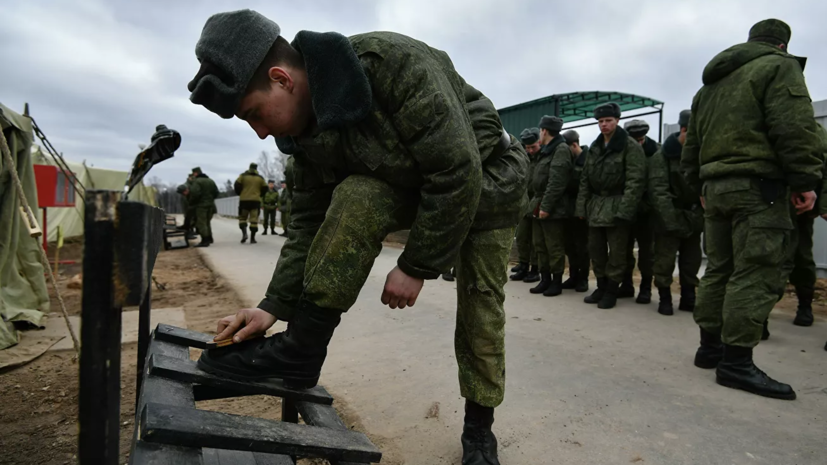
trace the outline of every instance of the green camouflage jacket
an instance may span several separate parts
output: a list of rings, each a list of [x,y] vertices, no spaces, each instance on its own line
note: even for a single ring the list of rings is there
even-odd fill
[[[268,190],[262,198],[262,206],[264,210],[269,211],[274,211],[277,209],[279,202],[279,192],[276,190]]]
[[[532,181],[535,170],[540,155],[539,151],[533,155],[528,155],[529,161],[526,179],[528,180],[527,189],[527,195],[528,199],[533,199],[535,193],[532,185]],[[530,201],[528,201],[524,209],[524,217],[532,218],[534,214],[534,204]]]
[[[548,220],[558,220],[570,217],[574,209],[569,197],[565,195],[570,181],[573,176],[574,164],[572,155],[569,147],[562,136],[557,136],[538,153],[536,165],[529,184],[534,193],[531,203],[532,209],[537,212],[541,210],[549,214]]]
[[[240,196],[239,200],[243,202],[255,201],[260,202],[262,197],[269,189],[269,187],[264,179],[256,170],[250,169],[239,176],[234,184],[234,191]]]
[[[301,293],[304,265],[309,247],[325,216],[334,187],[352,173],[373,176],[418,199],[419,205],[405,249],[397,264],[407,275],[433,280],[454,266],[460,247],[470,228],[495,229],[514,227],[525,209],[528,157],[515,137],[503,138],[502,125],[494,105],[483,94],[466,83],[456,71],[448,55],[412,38],[389,32],[368,33],[347,38],[338,34],[300,31],[292,45],[303,54],[319,131],[314,134],[277,140],[282,152],[295,154],[290,236],[282,252],[262,309],[278,313],[278,306],[293,307]],[[496,149],[504,139],[506,148]]]
[[[279,210],[284,213],[289,213],[291,210],[291,203],[293,195],[294,178],[293,174],[294,160],[294,156],[289,156],[287,160],[284,172],[285,187],[282,191],[279,198]]]
[[[749,42],[732,47],[716,56],[706,67],[703,73],[703,86],[693,99],[691,120],[682,156],[682,166],[690,186],[700,195],[702,181],[715,178],[735,176],[783,180],[795,192],[814,191],[822,176],[822,161],[814,113],[799,59],[771,45],[755,42]]]
[[[190,192],[188,199],[188,203],[190,207],[194,208],[214,205],[214,200],[218,197],[219,191],[214,181],[204,174],[200,174],[189,184]]]
[[[643,144],[641,144],[646,160],[645,166],[647,171],[644,179],[648,179],[648,171],[649,161],[654,154],[661,148],[661,144],[660,144],[647,136]],[[646,188],[644,188],[644,192],[638,209],[638,214],[644,214],[649,212],[652,210]],[[647,181],[643,185],[648,186]]]
[[[649,202],[655,213],[657,219],[655,224],[657,232],[682,237],[687,237],[694,233],[703,231],[703,210],[700,204],[700,199],[696,192],[690,187],[682,173],[680,162],[682,147],[678,139],[679,133],[674,133],[668,137],[661,148],[648,161],[649,166],[648,175],[648,190]]]
[[[589,149],[589,146],[581,146],[582,152],[575,158],[573,154],[573,171],[567,188],[566,195],[570,198],[570,202],[572,206],[571,216],[575,216],[574,208],[577,200],[582,172],[584,168]]]
[[[581,177],[576,207],[576,216],[587,218],[590,227],[608,227],[615,226],[617,220],[628,222],[634,221],[645,188],[646,162],[643,150],[638,142],[631,138],[623,128],[618,127],[608,144],[604,145],[603,135],[599,135],[590,148]]]

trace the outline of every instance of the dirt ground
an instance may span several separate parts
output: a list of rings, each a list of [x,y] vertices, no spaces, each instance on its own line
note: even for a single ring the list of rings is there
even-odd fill
[[[72,351],[50,352],[29,364],[0,374],[0,391],[3,400],[0,404],[0,464],[60,465],[77,463],[77,436],[78,366]],[[240,305],[236,293],[206,266],[196,249],[163,251],[159,254],[153,276],[165,289],[152,288],[152,308],[183,307],[189,329],[213,333],[217,319],[230,313]],[[122,353],[121,463],[127,463],[134,422],[136,344],[124,345]],[[198,408],[278,420],[281,415],[280,399],[265,396],[199,402]],[[60,266],[59,287],[70,314],[80,315],[81,291],[67,288],[69,280],[82,271],[82,242],[74,241],[65,245],[61,252],[60,260],[76,260],[77,264]],[[338,400],[337,408],[349,428],[364,431],[356,415]],[[372,438],[380,449],[393,449],[379,438]],[[391,453],[386,453],[382,463],[398,464]],[[53,312],[59,311],[57,300],[50,287]],[[327,462],[306,460],[301,465],[316,465]],[[198,357],[196,350],[191,357]],[[55,256],[52,248],[50,257]]]

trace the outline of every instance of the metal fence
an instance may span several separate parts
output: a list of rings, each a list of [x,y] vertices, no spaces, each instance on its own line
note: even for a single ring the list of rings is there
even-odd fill
[[[219,215],[233,217],[238,217],[239,197],[234,195],[233,197],[219,198],[215,200],[215,204]]]

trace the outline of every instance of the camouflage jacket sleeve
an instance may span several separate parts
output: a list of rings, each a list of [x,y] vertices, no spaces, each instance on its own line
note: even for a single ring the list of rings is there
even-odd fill
[[[807,192],[815,189],[822,177],[822,153],[812,105],[800,65],[794,58],[781,60],[776,76],[770,84],[765,95],[763,109],[768,130],[769,139],[780,162],[788,184],[794,192]]]
[[[199,205],[203,199],[204,193],[202,186],[200,182],[192,182],[189,187],[189,194],[188,199],[189,205],[194,207]]]
[[[656,154],[649,158],[648,163],[648,176],[647,180],[649,201],[656,213],[662,221],[667,231],[672,231],[679,227],[680,223],[673,201],[675,197],[670,188],[670,174],[667,163],[663,156],[662,150],[659,150]]]
[[[289,233],[289,237],[283,246],[274,272],[264,298],[257,307],[272,314],[280,320],[287,321],[291,320],[302,292],[305,272],[305,266],[310,247],[325,218],[326,213],[331,201],[335,184],[324,182],[316,167],[302,162],[297,156],[294,163],[296,178],[301,181],[294,188]]]
[[[698,125],[695,121],[696,117],[690,120],[684,145],[681,154],[681,169],[688,184],[699,196],[701,195],[700,166],[700,148],[701,142],[698,131]],[[696,94],[691,109],[693,116],[698,114],[697,102],[698,98]]]
[[[625,150],[625,180],[624,193],[615,216],[620,219],[631,222],[635,219],[645,188],[646,180],[646,158],[642,148],[639,144],[630,139]]]
[[[588,154],[586,154],[587,160],[583,167],[580,178],[580,182],[577,200],[576,203],[575,216],[585,218],[587,217],[586,207],[591,197],[591,192],[589,186],[589,171]]]
[[[434,279],[451,268],[475,216],[480,197],[482,181],[482,167],[473,128],[465,107],[461,81],[456,73],[446,67],[451,63],[446,59],[416,48],[404,51],[383,49],[361,56],[378,104],[388,113],[401,141],[415,159],[424,181],[420,190],[420,203],[405,249],[398,261],[399,268],[409,276],[424,279]]]
[[[557,146],[554,152],[549,168],[549,176],[546,188],[540,204],[540,209],[545,212],[551,213],[555,207],[562,201],[564,195],[573,171],[573,162],[570,150],[567,145],[564,143]]]
[[[214,202],[215,199],[218,198],[219,192],[218,188],[215,182],[211,179],[210,182],[210,193],[209,197],[211,202]]]

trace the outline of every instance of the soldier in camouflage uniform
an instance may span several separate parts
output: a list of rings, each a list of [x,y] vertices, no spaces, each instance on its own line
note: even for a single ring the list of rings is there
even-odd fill
[[[268,188],[267,184],[264,179],[257,171],[257,163],[251,163],[249,169],[240,175],[234,184],[234,189],[239,198],[239,217],[238,215],[239,226],[243,235],[241,241],[242,244],[246,242],[248,238],[247,231],[247,225],[249,220],[250,234],[250,244],[256,244],[256,234],[258,230],[258,219],[261,206],[261,198],[267,192]]]
[[[581,177],[575,215],[589,222],[589,253],[598,285],[597,290],[583,300],[587,303],[597,303],[599,308],[613,308],[616,304],[619,286],[627,269],[627,249],[629,237],[645,186],[645,156],[639,143],[630,137],[626,131],[618,126],[621,111],[617,103],[606,103],[595,108],[594,115],[598,121],[601,133],[590,148]]]
[[[648,195],[653,214],[655,237],[654,279],[660,298],[658,312],[663,315],[670,315],[674,314],[671,292],[676,255],[678,259],[681,293],[679,310],[693,311],[695,304],[695,289],[698,284],[698,272],[702,263],[701,236],[703,229],[703,209],[700,204],[700,199],[687,183],[680,168],[680,160],[682,148],[685,141],[690,119],[690,110],[680,112],[679,121],[680,131],[668,136],[660,150],[649,159],[648,182]]]
[[[509,277],[512,280],[532,283],[540,280],[539,271],[537,267],[537,257],[532,237],[534,217],[532,209],[528,204],[525,213],[517,227],[516,236],[516,242],[518,250],[519,264],[510,270],[515,273]],[[528,177],[530,181],[537,161],[537,154],[541,147],[539,128],[525,128],[520,135],[521,141],[530,159]],[[529,181],[528,192],[529,199],[535,194]]]
[[[564,137],[560,134],[564,120],[555,116],[544,116],[540,122],[542,148],[539,152],[530,183],[534,195],[530,204],[535,217],[533,233],[534,244],[541,273],[541,282],[529,292],[536,294],[542,294],[547,297],[560,295],[562,291],[562,279],[565,266],[565,247],[564,232],[566,221],[573,213],[574,205],[569,202],[570,198],[565,195],[573,174],[573,157]]]
[[[273,235],[276,235],[275,229],[276,221],[276,213],[279,201],[279,194],[275,187],[275,180],[268,180],[268,190],[262,198],[262,207],[264,215],[264,230],[262,235],[267,235],[269,227]]]
[[[190,206],[195,209],[195,225],[198,233],[201,237],[201,240],[197,247],[208,247],[213,241],[211,226],[211,220],[215,210],[215,200],[218,195],[218,189],[214,181],[201,171],[199,167],[193,169],[194,178],[190,184],[188,197]]]
[[[292,44],[280,37],[279,26],[257,13],[247,10],[211,16],[195,49],[203,67],[189,86],[192,101],[228,119],[235,115],[248,122],[261,138],[274,134],[281,151],[295,155],[291,227],[267,293],[257,309],[244,309],[222,321],[218,338],[233,337],[239,344],[204,351],[198,363],[202,369],[228,377],[281,378],[287,387],[308,388],[317,384],[330,340],[344,312],[354,304],[389,231],[411,229],[406,246],[386,281],[381,302],[395,309],[414,305],[426,279],[435,279],[457,264],[457,316],[455,343],[461,392],[466,401],[462,464],[469,465],[498,464],[495,438],[491,430],[494,408],[503,401],[505,374],[504,341],[506,268],[516,226],[525,207],[528,158],[519,141],[505,133],[493,103],[459,76],[446,54],[414,39],[390,32],[368,33],[348,38],[336,33],[299,32]],[[265,339],[242,340],[267,329],[278,319],[288,321],[287,331]]]
[[[189,205],[188,196],[182,194],[182,207],[184,211],[184,220],[183,225],[178,229],[185,231],[187,239],[192,239],[195,237],[193,233],[195,229],[195,208]],[[185,186],[188,190],[194,177],[194,173],[190,173],[187,178],[186,182],[181,186]]]
[[[561,284],[563,289],[573,289],[577,292],[587,292],[589,288],[589,277],[590,267],[588,251],[588,222],[572,214],[567,221],[565,228],[565,246],[569,264],[569,278]],[[588,152],[588,146],[580,146],[580,135],[572,129],[563,133],[572,154],[574,167],[569,185],[566,192],[571,204],[575,206],[579,190],[580,179]]]
[[[635,257],[633,252],[635,241],[638,245],[638,258],[637,263],[641,276],[640,290],[636,302],[640,304],[647,304],[651,302],[651,288],[653,275],[654,251],[653,224],[650,214],[651,210],[645,190],[639,207],[636,219],[633,224],[627,249],[627,271],[619,291],[618,298],[634,297],[633,273],[635,265]],[[648,161],[660,148],[660,144],[648,137],[649,126],[646,121],[635,119],[626,123],[624,127],[631,137],[640,144]]]
[[[281,222],[283,231],[281,236],[288,237],[288,229],[290,222],[291,207],[293,195],[293,172],[294,160],[293,156],[289,156],[286,163],[284,174],[285,174],[285,178],[282,184],[283,188],[279,200],[279,210],[281,213]]]
[[[705,204],[704,239],[708,263],[700,284],[694,316],[701,329],[701,344],[696,354],[695,365],[702,368],[717,368],[717,382],[722,385],[773,398],[795,399],[795,393],[789,385],[775,381],[754,365],[752,354],[761,337],[763,324],[772,308],[784,292],[782,265],[787,255],[791,229],[791,200],[799,214],[811,210],[816,198],[815,189],[822,177],[822,153],[813,110],[803,73],[804,60],[786,53],[791,31],[785,23],[775,19],[759,22],[750,30],[748,41],[721,52],[706,67],[703,73],[704,85],[693,99],[691,121],[682,154],[682,166],[688,182]]]

